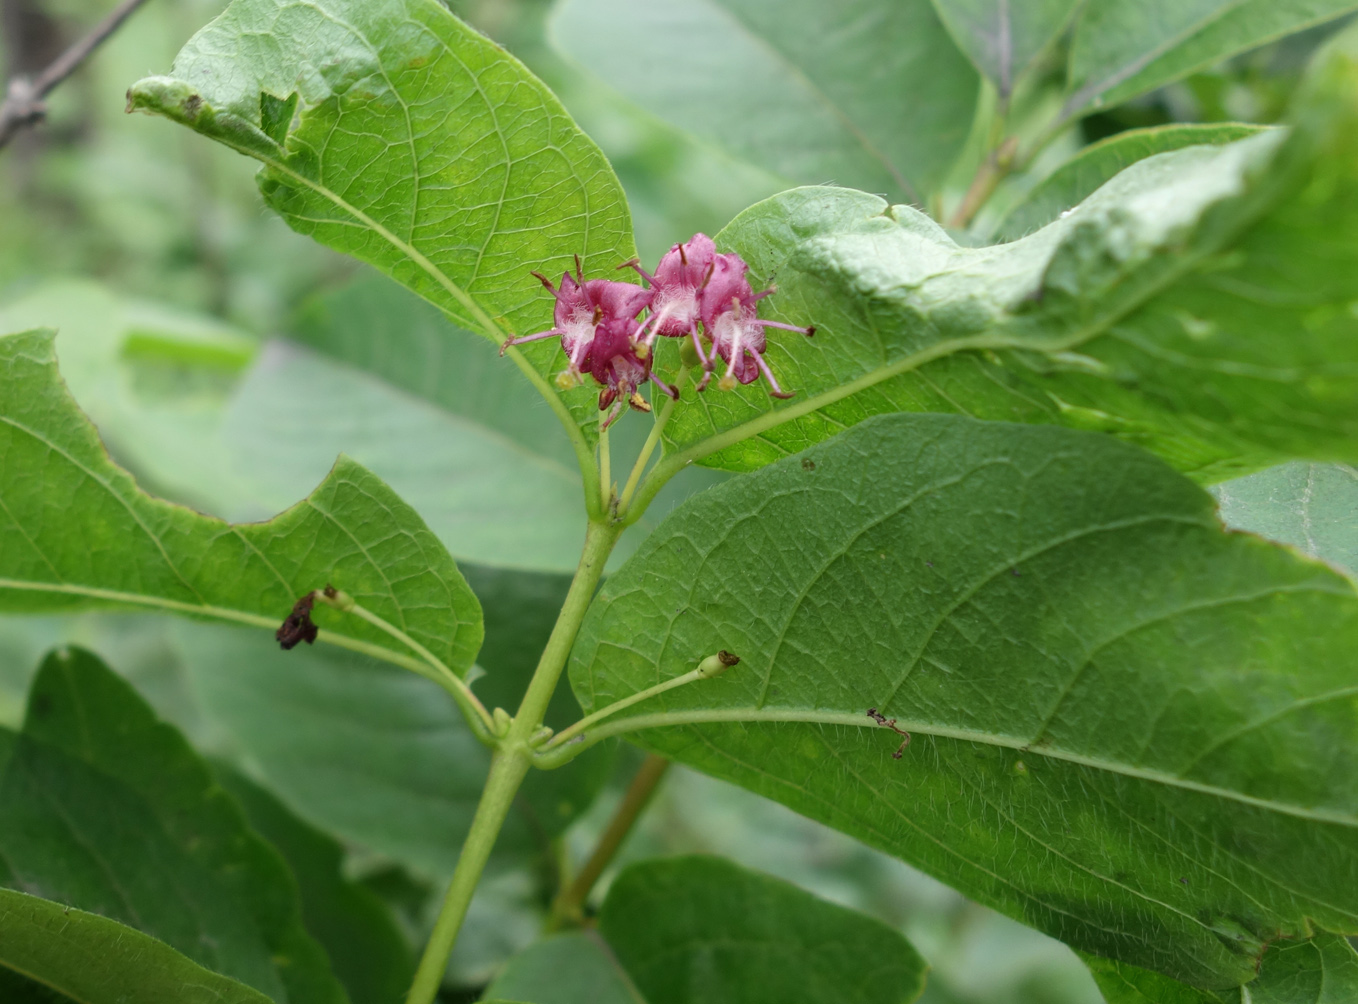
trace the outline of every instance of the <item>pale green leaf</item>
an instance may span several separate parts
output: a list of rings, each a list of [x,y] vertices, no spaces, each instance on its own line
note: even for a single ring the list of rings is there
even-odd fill
[[[269,1004],[269,998],[235,980],[207,970],[162,942],[115,921],[12,890],[0,889],[0,963],[66,995],[80,1004],[122,1004],[134,1000],[139,1004]]]
[[[874,919],[818,898],[790,884],[714,857],[696,856],[642,862],[623,871],[610,887],[599,918],[599,931],[650,1004],[781,1004],[795,999],[800,1004],[909,1004],[922,992],[927,965],[900,933]]]
[[[798,399],[776,403],[759,383],[725,394],[713,388],[680,404],[666,433],[676,466],[694,458],[727,469],[751,469],[816,442],[875,413],[906,410],[966,413],[984,419],[1052,422],[1109,432],[1146,447],[1204,480],[1217,480],[1291,458],[1351,460],[1358,440],[1358,249],[1348,236],[1358,228],[1358,63],[1342,48],[1327,58],[1294,114],[1294,130],[1267,132],[1219,147],[1197,146],[1142,160],[1121,173],[1065,216],[1018,242],[980,248],[960,247],[924,215],[862,193],[826,188],[796,189],[748,209],[721,233],[719,243],[744,255],[757,276],[779,283],[768,316],[818,327],[813,340],[780,330],[770,334],[769,365]]]
[[[450,557],[419,518],[379,480],[355,463],[342,457],[325,481],[304,501],[271,522],[234,526],[149,497],[107,457],[92,427],[70,397],[57,371],[50,332],[32,332],[0,338],[0,457],[4,457],[5,481],[0,487],[0,609],[15,612],[65,611],[94,606],[133,606],[275,629],[300,595],[331,583],[409,634],[459,674],[470,667],[482,638],[480,607]],[[378,628],[327,609],[316,611],[323,639],[415,667],[414,655]]]
[[[1076,27],[1069,64],[1069,85],[1073,93],[1066,106],[1069,113],[1122,102],[1243,51],[1338,16],[1356,8],[1352,0],[1096,0],[1089,0]]]
[[[486,990],[486,997],[530,1001],[534,1004],[647,1004],[604,940],[594,930],[556,935],[540,940],[509,960],[504,969]]]
[[[344,1004],[348,1001],[322,950],[303,928],[295,884],[284,860],[249,828],[238,806],[214,781],[210,770],[175,729],[159,721],[134,692],[95,657],[80,650],[59,650],[45,660],[32,686],[23,732],[11,741],[0,784],[0,868],[7,886],[110,917],[154,936],[203,965],[293,1004]]]
[[[1248,980],[1264,943],[1323,929],[1358,933],[1358,690],[1353,686],[1358,639],[1358,598],[1351,583],[1323,566],[1247,535],[1222,533],[1210,496],[1145,453],[1096,434],[945,416],[899,415],[874,419],[804,453],[690,499],[604,587],[582,627],[570,667],[572,686],[587,712],[690,670],[706,655],[726,648],[744,661],[720,678],[680,687],[628,709],[595,730],[598,737],[644,724],[646,714],[675,713],[674,725],[635,733],[653,749],[779,801],[917,865],[978,900],[1079,947],[1213,989]],[[892,757],[902,739],[865,716],[870,707],[896,718],[915,737],[899,761]]]
[[[1293,463],[1213,486],[1223,520],[1233,528],[1249,531],[1291,545],[1309,556],[1329,562],[1353,577],[1358,579],[1358,472],[1351,466]]]
[[[561,273],[579,253],[589,275],[600,275],[634,254],[626,199],[604,156],[569,117],[553,94],[513,56],[457,19],[437,0],[237,0],[186,44],[169,76],[146,78],[129,90],[129,107],[167,116],[262,162],[259,184],[267,202],[295,229],[379,268],[494,342],[551,327],[551,298],[528,272]],[[539,375],[564,368],[558,342],[550,341],[524,347]],[[594,392],[584,388],[566,396],[577,421],[592,419]],[[296,94],[294,114],[274,114]]]
[[[1001,97],[1007,97],[1035,60],[1064,30],[1081,4],[1081,0],[934,0],[934,5],[955,41],[994,86]]]
[[[1005,217],[996,228],[994,237],[998,242],[1019,239],[1058,219],[1062,213],[1073,208],[1133,163],[1158,154],[1197,145],[1220,145],[1244,138],[1262,130],[1262,126],[1229,123],[1225,124],[1176,124],[1122,132],[1086,147],[1034,187]]]
[[[558,49],[659,118],[797,184],[839,183],[918,203],[935,190],[968,136],[974,110],[979,77],[953,43],[930,4],[924,0],[860,0],[831,4],[808,0],[772,4],[755,0],[686,0],[661,4],[605,0],[559,0],[552,16],[551,35]]]

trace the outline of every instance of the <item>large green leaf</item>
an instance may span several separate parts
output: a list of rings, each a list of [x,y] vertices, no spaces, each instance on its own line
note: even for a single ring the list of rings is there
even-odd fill
[[[1230,526],[1255,533],[1291,545],[1311,557],[1330,562],[1358,580],[1358,472],[1351,466],[1293,463],[1213,486],[1223,520]]]
[[[518,998],[543,1004],[759,1004],[909,1004],[923,989],[926,965],[902,934],[870,917],[820,899],[795,886],[715,857],[693,856],[647,861],[627,867],[610,886],[599,919],[598,931],[546,938],[513,959],[486,991],[488,997]]]
[[[586,931],[552,936],[538,941],[511,959],[486,990],[486,998],[530,1001],[534,1004],[647,1004],[609,947],[596,932]]]
[[[308,494],[343,452],[377,474],[414,507],[457,558],[518,567],[570,570],[578,561],[586,517],[580,478],[562,425],[530,384],[489,343],[449,324],[437,309],[382,276],[369,274],[364,281],[316,302],[304,327],[311,340],[354,359],[346,366],[276,341],[257,353],[255,342],[215,330],[195,315],[166,313],[158,331],[148,330],[149,307],[91,284],[63,282],[44,285],[0,311],[0,331],[39,326],[58,329],[57,353],[73,394],[115,456],[153,492],[232,521],[263,520]],[[383,358],[386,350],[420,373],[425,382],[407,394],[411,370],[378,364],[379,378],[357,371]]]
[[[1089,0],[1077,25],[1070,58],[1070,86],[1073,93],[1066,106],[1069,113],[1122,102],[1244,50],[1338,16],[1355,8],[1354,0],[1135,0]]]
[[[1324,929],[1358,933],[1358,691],[1353,685],[1358,639],[1358,598],[1351,583],[1323,566],[1247,535],[1223,533],[1208,495],[1149,455],[1106,437],[1060,429],[981,422],[959,417],[898,415],[871,420],[795,457],[697,496],[673,515],[604,587],[582,626],[569,673],[586,712],[690,670],[723,647],[744,660],[723,677],[678,688],[627,709],[595,735],[641,726],[648,714],[679,713],[677,723],[638,734],[653,749],[789,805],[931,872],[971,896],[1085,950],[1151,968],[1206,988],[1245,982],[1265,942]],[[869,707],[895,717],[915,736],[902,760],[892,759],[900,739],[865,717]]]
[[[623,871],[611,886],[600,915],[599,930],[650,1004],[778,1004],[793,1000],[810,1004],[907,1004],[923,990],[926,965],[903,935],[876,920],[817,898],[799,888],[714,857],[685,857],[639,863]]]
[[[934,0],[934,5],[958,45],[994,86],[1002,98],[1009,96],[1017,82],[1041,53],[1065,28],[1081,4],[1081,0]]]
[[[341,1004],[347,1000],[322,951],[302,926],[295,882],[281,856],[250,830],[238,806],[212,779],[211,771],[175,729],[159,721],[134,692],[95,657],[80,650],[60,650],[47,658],[32,686],[23,732],[6,743],[10,748],[0,784],[0,858],[4,885],[106,916],[145,931],[205,966],[293,1004]]]
[[[284,857],[297,882],[303,921],[308,932],[325,948],[336,976],[343,984],[352,1004],[395,1004],[407,990],[415,969],[412,953],[389,908],[374,892],[342,875],[344,849],[333,837],[308,825],[289,810],[274,795],[229,766],[217,765],[214,769],[215,778],[239,803],[253,829],[267,839]]]
[[[671,448],[694,448],[675,463],[730,445],[705,462],[730,469],[750,469],[802,448],[874,413],[902,410],[960,412],[988,419],[1053,422],[1108,431],[1145,446],[1186,470],[1213,481],[1293,457],[1351,459],[1358,443],[1358,319],[1347,306],[1358,297],[1358,249],[1348,235],[1358,230],[1358,63],[1342,48],[1329,55],[1294,115],[1294,130],[1265,133],[1219,147],[1188,148],[1135,163],[1065,216],[1021,241],[985,248],[961,248],[923,215],[865,194],[825,188],[796,189],[751,208],[722,232],[719,243],[743,253],[759,276],[777,278],[780,292],[770,300],[774,317],[818,326],[814,340],[778,331],[770,340],[769,363],[800,399],[775,403],[758,384],[729,393],[710,390],[679,406],[667,432]]]
[[[12,968],[82,1004],[124,1004],[130,1000],[142,1004],[269,1004],[269,998],[234,980],[204,968],[162,942],[115,921],[12,890],[0,889],[0,965]]]
[[[470,667],[482,638],[480,607],[450,557],[418,517],[379,480],[354,462],[341,458],[325,481],[303,502],[270,522],[234,526],[149,497],[109,459],[91,425],[69,396],[57,371],[51,333],[38,331],[0,338],[0,453],[5,463],[0,530],[0,610],[15,612],[63,611],[95,606],[134,606],[274,629],[299,596],[331,582],[409,634],[460,674]],[[318,611],[323,639],[415,666],[414,655],[375,626],[328,611]]]
[[[1266,127],[1228,122],[1224,124],[1175,124],[1144,129],[1128,130],[1086,147],[1033,188],[1005,217],[997,227],[994,236],[997,241],[1017,240],[1060,218],[1062,213],[1073,208],[1133,163],[1158,154],[1197,145],[1220,145],[1247,137]]]
[[[167,116],[262,162],[259,184],[266,200],[294,229],[374,265],[498,344],[508,332],[526,333],[550,327],[551,299],[528,271],[561,272],[578,253],[590,275],[607,272],[634,253],[626,199],[603,154],[576,126],[550,91],[510,54],[457,19],[437,0],[238,0],[193,38],[176,59],[170,76],[144,79],[129,90],[129,107]],[[549,341],[526,347],[526,354],[541,375],[563,368],[559,346]],[[593,414],[594,393],[582,388],[565,397],[582,423]]]
[[[967,137],[973,115],[979,77],[954,45],[928,0],[861,0],[832,4],[808,0],[771,4],[753,0],[687,0],[662,4],[601,0],[559,0],[551,21],[552,38],[560,50],[655,115],[797,184],[836,182],[918,202],[936,189]]]

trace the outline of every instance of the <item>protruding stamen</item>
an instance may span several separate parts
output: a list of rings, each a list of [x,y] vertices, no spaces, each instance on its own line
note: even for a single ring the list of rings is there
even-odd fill
[[[539,272],[533,270],[530,274],[537,278],[552,294],[556,299],[560,300],[560,294],[554,285],[553,282]]]
[[[629,267],[633,269],[647,281],[651,286],[655,286],[659,283],[654,276],[642,268],[637,258],[633,258],[617,266],[617,270],[621,270]]]
[[[628,403],[632,409],[645,413],[650,413],[652,409],[650,404],[639,392],[634,390],[628,399]]]
[[[678,246],[681,265],[686,267],[688,263],[687,261],[685,249],[685,244],[681,243]]]
[[[809,337],[813,336],[816,329],[813,327],[801,327],[786,323],[759,319],[750,322],[766,328],[775,328],[792,331],[803,334]]]
[[[583,285],[583,276],[581,260],[578,253],[573,256],[576,268],[576,274],[577,282]]]
[[[650,377],[651,381],[656,384],[657,388],[663,393],[676,401],[680,399],[680,391],[675,387],[669,385],[652,373]],[[645,410],[650,411],[649,405]]]
[[[795,396],[795,392],[784,392],[779,385],[774,375],[761,354],[753,353],[757,365],[772,387],[770,391],[770,396],[780,399],[789,399]]]
[[[594,311],[591,323],[596,326],[603,320],[603,310],[602,306],[596,305]]]
[[[561,335],[562,331],[558,328],[553,328],[546,331],[524,336],[510,336],[501,344],[499,353],[501,358],[509,347]]]
[[[710,262],[705,271],[702,280],[697,288],[700,291],[706,288],[712,277],[714,272],[714,262]]]

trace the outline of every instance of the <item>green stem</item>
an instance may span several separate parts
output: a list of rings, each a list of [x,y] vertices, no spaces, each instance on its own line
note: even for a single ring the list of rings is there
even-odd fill
[[[407,1004],[432,1004],[437,994],[446,966],[482,871],[520,785],[534,761],[530,742],[538,732],[586,611],[601,578],[608,557],[623,528],[619,523],[589,522],[582,557],[560,613],[508,733],[500,740],[483,793],[435,925],[407,999]]]
[[[582,557],[558,618],[517,712],[507,740],[526,743],[541,726],[549,703],[569,654],[582,620],[602,576],[605,564],[623,528],[618,524],[590,522],[588,528]]]
[[[431,1004],[436,999],[447,965],[447,961],[488,858],[530,764],[526,751],[518,749],[494,755],[486,783],[433,932],[423,955],[407,998],[407,1004]]]
[[[695,669],[689,672],[619,700],[581,719],[551,738],[549,742],[540,747],[539,752],[544,754],[567,743],[576,736],[584,732],[597,722],[635,704],[680,686],[702,679],[704,675],[700,669]]]
[[[619,512],[625,514],[648,461],[658,444],[677,403],[676,399],[668,398],[656,419],[639,455],[633,466],[620,498]],[[686,364],[680,370],[676,378],[675,389],[681,392],[690,369]]]
[[[562,891],[553,903],[549,929],[556,929],[568,923],[580,923],[584,904],[594,885],[614,856],[639,816],[649,802],[670,764],[669,760],[655,754],[649,754],[632,780],[622,800],[588,860],[570,886]]]

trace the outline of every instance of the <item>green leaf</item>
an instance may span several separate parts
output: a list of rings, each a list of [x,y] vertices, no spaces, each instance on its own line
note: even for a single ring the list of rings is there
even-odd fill
[[[1323,933],[1303,942],[1281,942],[1271,945],[1260,961],[1260,975],[1239,989],[1215,993],[1198,990],[1160,975],[1128,965],[1094,957],[1085,957],[1108,1004],[1341,1004],[1358,998],[1358,955],[1351,944],[1342,937]]]
[[[134,606],[274,629],[298,597],[331,582],[432,650],[456,674],[469,668],[482,639],[480,607],[450,557],[419,518],[379,480],[354,462],[341,458],[325,481],[303,502],[268,523],[234,526],[149,497],[108,458],[91,426],[67,392],[56,369],[52,333],[39,331],[0,338],[0,456],[5,457],[4,521],[0,523],[0,610],[11,612],[65,611],[94,606]],[[425,670],[406,649],[380,630],[351,616],[318,610],[322,639]]]
[[[169,76],[146,78],[129,90],[129,108],[164,115],[262,162],[259,184],[266,201],[296,230],[379,268],[494,342],[550,327],[552,299],[528,272],[560,273],[578,252],[590,276],[606,272],[635,253],[625,196],[603,154],[575,125],[553,94],[514,57],[449,13],[437,0],[324,0],[318,3],[237,0],[186,44]],[[549,340],[523,350],[539,374],[547,375],[563,366],[559,345]],[[595,394],[583,388],[565,396],[577,422],[592,421]],[[296,115],[282,143],[278,104],[296,94]]]
[[[585,931],[551,936],[538,941],[511,959],[485,992],[486,998],[530,1001],[534,1004],[647,1004],[609,947],[595,931]]]
[[[1020,0],[1016,4],[1006,0],[934,0],[934,6],[955,41],[992,84],[1002,98],[1007,97],[1035,60],[1064,30],[1080,5],[1080,0]]]
[[[1067,114],[1120,103],[1245,50],[1336,17],[1358,6],[1350,0],[1138,0],[1134,4],[1115,0],[1090,0],[1076,26],[1069,66],[1069,87],[1073,93],[1066,104]]]
[[[651,713],[683,716],[639,736],[652,749],[779,801],[928,871],[971,897],[1081,948],[1210,988],[1243,983],[1266,941],[1326,930],[1358,932],[1358,693],[1353,684],[1358,638],[1358,599],[1353,584],[1323,566],[1247,535],[1222,533],[1210,496],[1150,456],[1104,436],[954,417],[897,415],[865,422],[821,446],[691,499],[606,583],[586,619],[570,663],[572,687],[588,712],[690,670],[706,655],[726,648],[744,661],[720,678],[683,686],[636,705],[594,730],[597,737],[640,726]],[[901,739],[866,718],[869,707],[896,718],[915,738],[900,761],[891,757]]]
[[[1132,164],[1154,155],[1197,145],[1223,145],[1263,131],[1266,127],[1246,124],[1228,123],[1224,124],[1174,124],[1143,129],[1128,130],[1086,147],[1033,188],[1006,216],[996,229],[994,236],[997,241],[1017,240],[1058,219],[1062,212],[1073,208]]]
[[[1241,1004],[1238,991],[1211,992],[1192,987],[1163,975],[1131,965],[1089,955],[1084,957],[1107,1004]]]
[[[392,1004],[402,999],[414,974],[414,961],[404,936],[387,906],[370,889],[344,878],[342,871],[344,850],[334,838],[299,819],[271,793],[229,766],[217,765],[214,771],[217,781],[239,802],[252,828],[270,842],[284,857],[297,881],[303,922],[308,932],[325,948],[337,978],[342,982],[352,1004]]]
[[[1358,296],[1358,247],[1346,236],[1358,230],[1358,62],[1341,47],[1326,58],[1293,115],[1295,126],[1217,147],[1192,147],[1133,164],[1063,218],[1022,240],[986,248],[961,248],[924,215],[865,194],[825,188],[796,189],[750,208],[721,233],[719,244],[744,254],[756,275],[779,282],[770,313],[781,320],[818,326],[814,340],[779,331],[770,338],[769,364],[799,399],[775,405],[760,384],[681,402],[667,430],[674,468],[723,448],[703,462],[726,469],[749,470],[810,445],[872,414],[891,411],[961,412],[985,419],[1053,422],[1112,433],[1144,446],[1204,480],[1218,480],[1292,458],[1352,460],[1358,443],[1358,319],[1348,307]]]
[[[560,51],[663,120],[795,183],[836,182],[919,203],[937,188],[968,137],[976,99],[979,77],[956,48],[929,3],[862,0],[827,5],[811,0],[771,4],[750,0],[684,0],[661,5],[627,3],[622,0],[558,0],[551,21],[551,37]]]
[[[1223,521],[1229,526],[1288,544],[1308,555],[1328,562],[1358,580],[1358,471],[1349,466],[1293,463],[1213,486]]]
[[[923,990],[926,965],[904,936],[879,921],[818,898],[790,884],[745,869],[716,857],[686,857],[638,863],[623,871],[610,887],[600,915],[599,930],[650,1004],[778,1004],[792,1000],[813,1004],[907,1004]]]
[[[1321,934],[1314,938],[1300,943],[1281,942],[1271,946],[1263,958],[1259,978],[1245,987],[1250,999],[1243,1004],[1345,1004],[1358,998],[1358,954],[1347,939],[1331,934]]]
[[[134,1000],[139,1004],[268,1004],[269,998],[242,984],[198,965],[162,942],[115,921],[12,890],[0,889],[0,964],[21,972],[82,1004],[121,1004]]]
[[[7,886],[111,917],[161,939],[199,963],[293,1004],[343,1004],[347,999],[321,948],[303,929],[294,879],[278,853],[250,830],[238,806],[214,782],[210,770],[175,729],[159,721],[137,695],[95,657],[80,650],[59,650],[45,660],[31,689],[23,732],[12,740],[0,785],[0,854]]]

